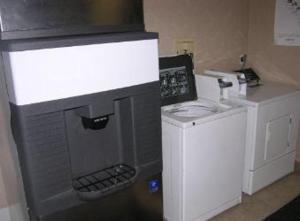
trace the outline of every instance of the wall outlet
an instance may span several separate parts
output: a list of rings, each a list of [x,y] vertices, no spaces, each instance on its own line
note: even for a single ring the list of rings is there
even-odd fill
[[[181,54],[193,54],[194,56],[194,41],[190,39],[179,39],[181,40],[176,40],[176,52],[178,55]]]

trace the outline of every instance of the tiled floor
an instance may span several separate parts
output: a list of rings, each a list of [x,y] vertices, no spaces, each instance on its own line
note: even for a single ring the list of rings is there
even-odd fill
[[[277,210],[300,194],[300,164],[296,164],[296,172],[293,173],[258,192],[251,196],[243,195],[242,204],[232,208],[212,219],[209,221],[258,221],[262,220]]]

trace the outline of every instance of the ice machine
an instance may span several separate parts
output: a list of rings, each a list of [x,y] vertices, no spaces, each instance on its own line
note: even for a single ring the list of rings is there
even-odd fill
[[[19,213],[25,221],[27,214],[30,221],[73,221],[162,220],[161,174],[162,168],[160,94],[159,90],[158,37],[156,33],[144,32],[142,0],[121,1],[93,0],[89,1],[77,0],[71,1],[45,0],[41,1],[33,0],[26,1],[16,0],[0,1],[1,36],[3,71],[10,109],[12,133],[16,145],[11,145],[12,152],[16,151],[15,161],[21,172],[20,178],[25,195],[25,200],[21,207],[27,210],[14,210],[11,214]],[[21,221],[13,217],[11,221]]]
[[[147,208],[152,197],[158,206],[160,202],[159,194],[147,187],[148,181],[159,188],[160,177],[151,178],[162,171],[160,104],[158,65],[157,35],[149,33],[112,36],[110,38],[90,37],[74,39],[52,40],[8,44],[2,53],[4,60],[8,94],[11,108],[13,135],[16,141],[29,213],[32,220],[85,220],[87,214],[102,216],[100,220],[117,220],[121,217],[131,216],[132,209],[137,210],[145,203]],[[72,212],[67,212],[72,218],[64,218],[66,213],[58,214],[73,208],[77,208]],[[140,210],[141,216],[148,212]],[[132,216],[131,220],[142,220]],[[147,211],[153,215],[155,211]],[[143,197],[144,192],[149,194]]]

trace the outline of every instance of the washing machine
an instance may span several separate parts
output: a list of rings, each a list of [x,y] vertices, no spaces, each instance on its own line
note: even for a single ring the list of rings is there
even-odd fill
[[[254,87],[248,87],[244,80],[245,78],[242,73],[232,73],[210,70],[206,70],[202,78],[210,76],[222,76],[227,78],[233,83],[233,87],[229,89],[228,95],[231,101],[246,106],[248,110],[247,117],[247,130],[245,164],[243,187],[243,192],[251,195],[261,189],[281,178],[294,171],[295,160],[297,140],[300,112],[300,92],[297,88],[273,82],[264,82],[262,85]],[[210,89],[202,87],[204,91]],[[207,94],[202,93],[205,98]]]
[[[160,58],[160,70],[162,113],[163,166],[163,195],[164,219],[170,221],[199,221],[206,220],[241,202],[242,182],[244,160],[246,125],[246,108],[227,102],[215,102],[205,99],[197,99],[192,60],[187,54],[182,56]],[[233,85],[221,78],[215,78],[216,88],[220,89],[220,101],[222,95]]]

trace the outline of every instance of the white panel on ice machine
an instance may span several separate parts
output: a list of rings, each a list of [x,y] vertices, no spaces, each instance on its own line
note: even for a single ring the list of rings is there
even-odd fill
[[[17,105],[24,105],[49,101],[90,94],[138,85],[153,82],[159,80],[158,69],[159,71],[158,58],[158,42],[157,38],[147,39],[141,39],[101,43],[94,42],[93,44],[36,49],[23,50],[19,51],[7,51],[3,53],[6,66],[7,84],[10,101]],[[139,34],[142,35],[152,35],[149,33]]]

